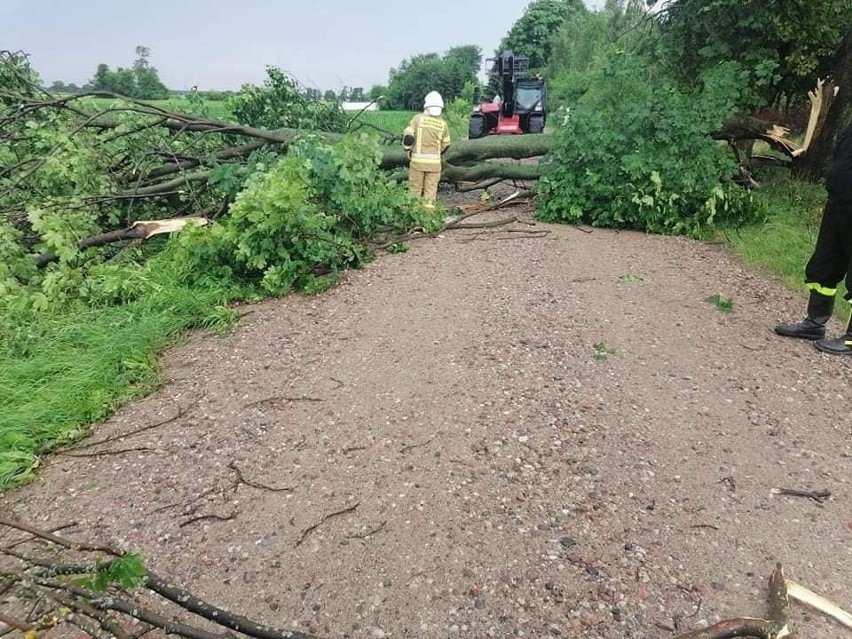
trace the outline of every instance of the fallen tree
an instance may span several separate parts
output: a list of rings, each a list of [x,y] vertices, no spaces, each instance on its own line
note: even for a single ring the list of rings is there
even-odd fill
[[[76,119],[71,136],[87,130],[102,132],[99,142],[114,142],[124,137],[139,136],[147,131],[162,128],[177,136],[218,136],[227,143],[242,138],[250,141],[225,147],[210,153],[191,155],[172,153],[167,149],[152,150],[152,159],[161,159],[144,168],[117,174],[117,182],[133,187],[114,194],[116,198],[127,199],[173,195],[181,188],[194,182],[205,183],[211,179],[212,168],[230,161],[239,161],[269,146],[281,152],[300,139],[311,136],[333,143],[340,141],[342,133],[284,128],[271,131],[234,123],[208,119],[164,109],[152,104],[106,92],[88,92],[60,98],[51,96],[33,87],[31,96],[0,91],[0,96],[11,103],[0,121],[0,130],[13,127],[15,120],[23,121],[42,112],[62,112]],[[498,159],[523,159],[544,156],[550,148],[551,140],[546,134],[517,137],[497,136],[481,139],[456,141],[444,156],[446,167],[444,178],[448,181],[472,181],[491,178],[518,179],[535,179],[539,172],[532,166],[520,167],[515,163],[487,161]],[[407,166],[408,160],[400,144],[395,144],[383,153],[381,168],[392,169]],[[93,112],[79,106],[92,100],[112,100],[116,103]],[[138,118],[131,127],[117,118],[122,115]],[[387,143],[397,143],[397,133],[384,132]],[[38,163],[29,167],[21,179],[25,179],[40,167]]]
[[[105,92],[90,92],[63,98],[47,96],[29,97],[0,92],[0,96],[16,102],[11,114],[0,120],[0,128],[10,125],[12,119],[29,117],[40,111],[65,111],[81,119],[74,133],[89,129],[113,133],[102,138],[103,142],[113,142],[122,137],[137,136],[150,129],[162,128],[180,136],[195,134],[202,136],[219,135],[231,141],[241,138],[250,140],[201,155],[172,154],[166,149],[154,151],[153,156],[166,162],[118,175],[116,182],[132,186],[113,195],[120,200],[174,195],[191,183],[209,183],[214,169],[229,161],[241,161],[268,146],[282,151],[305,136],[313,136],[334,144],[343,137],[340,133],[283,128],[270,131],[234,123],[207,119],[163,109],[157,106]],[[441,177],[449,183],[475,182],[492,179],[535,180],[541,175],[535,163],[520,164],[504,160],[521,160],[542,157],[551,149],[553,138],[548,135],[521,136],[493,136],[471,140],[456,140],[444,156],[445,167]],[[804,157],[812,139],[820,134],[833,96],[834,85],[821,83],[811,95],[813,107],[806,143],[800,148],[788,139],[789,130],[771,122],[751,117],[740,117],[730,120],[713,137],[734,144],[744,141],[762,140],[791,160]],[[385,132],[386,141],[391,145],[383,153],[381,168],[395,169],[407,166],[407,158],[392,132]],[[80,108],[79,104],[91,99],[110,99],[120,103],[92,113]],[[141,116],[144,120],[129,128],[115,118],[120,114]],[[751,166],[760,162],[746,159],[745,163]],[[29,167],[31,173],[38,167]]]
[[[68,233],[65,243],[68,247],[91,248],[122,240],[138,239],[134,221],[205,215],[223,216],[256,167],[268,167],[301,140],[313,138],[331,144],[339,143],[345,134],[365,130],[382,135],[383,145],[379,166],[402,177],[408,162],[399,142],[399,132],[378,130],[355,120],[348,122],[349,131],[322,131],[293,128],[267,129],[166,109],[158,105],[101,91],[58,97],[38,87],[22,55],[0,51],[0,143],[5,143],[9,157],[0,164],[0,220],[12,224],[25,246],[35,247],[44,231],[36,229],[32,219],[47,212],[70,220],[78,210],[92,211],[98,225],[86,233],[50,229],[51,233]],[[546,134],[456,140],[445,155],[442,179],[462,190],[486,188],[502,180],[536,181],[542,170],[537,160],[550,152],[555,138]],[[832,120],[828,116],[835,96],[834,85],[821,83],[811,95],[812,111],[805,143],[800,147],[789,140],[789,131],[777,124],[751,117],[731,118],[713,137],[727,142],[738,158],[743,183],[756,186],[751,170],[766,163],[790,168],[808,161],[811,142],[821,139]],[[778,153],[773,156],[752,155],[750,148],[754,140],[764,140]],[[75,164],[82,155],[92,168],[77,172],[61,167],[63,163]],[[42,267],[56,260],[57,250],[37,254],[36,263]],[[67,179],[72,188],[56,183]]]

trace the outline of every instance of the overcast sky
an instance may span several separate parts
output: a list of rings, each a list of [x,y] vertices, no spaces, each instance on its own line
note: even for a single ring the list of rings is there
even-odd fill
[[[102,62],[112,67],[132,65],[136,44],[151,48],[151,62],[159,71],[162,79],[169,88],[238,89],[242,83],[262,83],[266,65],[280,66],[306,85],[325,90],[386,83],[389,69],[415,53],[442,52],[455,45],[478,44],[487,56],[492,54],[499,41],[523,12],[530,0],[436,0],[429,2],[397,0],[0,0],[0,48],[31,53],[31,62],[47,84],[57,80],[82,85],[93,77],[97,65]],[[590,7],[599,7],[604,0],[585,0]]]

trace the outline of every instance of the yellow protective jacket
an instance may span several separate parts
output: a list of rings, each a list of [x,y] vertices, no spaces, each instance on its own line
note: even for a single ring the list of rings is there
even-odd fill
[[[405,151],[411,151],[410,160],[410,167],[424,172],[441,172],[441,154],[450,146],[450,133],[448,124],[442,117],[435,117],[422,113],[414,116],[409,125],[404,131],[404,139],[414,139],[413,144],[404,144]]]

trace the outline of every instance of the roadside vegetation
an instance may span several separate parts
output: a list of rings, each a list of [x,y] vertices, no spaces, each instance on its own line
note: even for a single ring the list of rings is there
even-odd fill
[[[42,453],[77,440],[129,398],[150,392],[159,382],[156,356],[192,328],[222,331],[238,320],[233,303],[292,293],[315,294],[335,284],[342,270],[360,267],[386,249],[400,250],[400,239],[412,230],[437,231],[444,221],[407,196],[405,183],[382,167],[383,152],[396,146],[426,87],[443,86],[454,140],[465,139],[482,52],[465,44],[445,53],[411,58],[392,71],[387,83],[368,92],[387,110],[344,113],[336,96],[306,90],[278,69],[269,68],[266,83],[227,94],[165,95],[146,48],[137,49],[137,61],[128,69],[99,68],[92,87],[101,94],[76,98],[74,92],[46,91],[25,56],[4,51],[0,64],[0,369],[0,489],[31,480]],[[552,146],[536,189],[538,217],[543,220],[724,240],[746,263],[770,270],[795,289],[802,289],[802,270],[812,248],[825,194],[820,183],[793,164],[785,168],[749,167],[760,188],[747,189],[732,180],[740,168],[728,144],[712,137],[727,120],[770,108],[786,117],[801,140],[800,114],[807,111],[807,91],[841,59],[843,36],[852,11],[842,0],[798,1],[795,26],[762,8],[732,25],[740,0],[717,1],[712,11],[698,11],[694,0],[674,0],[664,11],[648,12],[645,1],[611,0],[601,12],[590,12],[579,2],[536,0],[512,28],[503,42],[529,54],[550,83]],[[84,242],[138,222],[189,217],[182,232],[99,244]],[[238,144],[236,130],[221,130],[220,121],[267,131],[299,130],[300,136],[281,146]],[[212,121],[207,128],[150,126],[155,111],[193,113]],[[91,116],[98,127],[81,127],[69,105]],[[70,97],[62,108],[43,106],[59,93]],[[545,48],[536,34],[543,29],[554,34]],[[144,100],[130,103],[116,93]]]

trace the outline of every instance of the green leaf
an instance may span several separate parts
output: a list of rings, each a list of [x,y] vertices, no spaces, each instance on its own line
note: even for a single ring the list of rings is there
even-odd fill
[[[730,313],[734,311],[734,303],[732,299],[725,297],[719,293],[706,297],[704,301],[709,303],[715,306],[718,311],[725,313]]]

